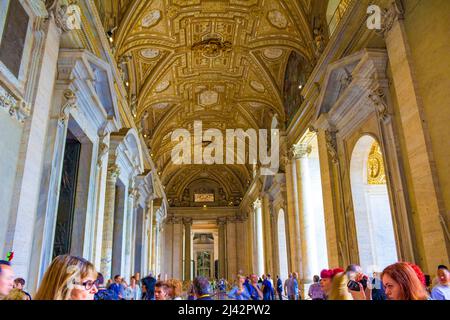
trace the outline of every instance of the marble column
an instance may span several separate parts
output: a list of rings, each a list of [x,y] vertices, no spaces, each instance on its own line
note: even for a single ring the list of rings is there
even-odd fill
[[[191,239],[192,219],[190,218],[185,218],[187,219],[183,219],[185,235],[185,240],[184,265],[184,281],[190,281],[192,272],[191,267],[191,262],[192,250]]]
[[[419,242],[420,258],[418,262],[425,272],[431,273],[437,265],[450,260],[450,236],[446,232],[447,227],[446,222],[448,215],[446,211],[439,186],[438,176],[432,148],[431,139],[424,112],[425,108],[417,83],[413,58],[404,23],[404,9],[400,1],[394,1],[386,13],[384,27],[381,31],[385,38],[386,46],[389,58],[389,62],[398,108],[398,115],[401,122],[402,134],[407,140],[405,144],[405,158],[410,169],[410,180],[412,197],[415,201],[416,207],[413,217]],[[409,239],[401,239],[405,242]]]
[[[183,277],[183,222],[181,218],[177,217],[173,220],[172,239],[172,277],[176,279],[182,279]]]
[[[264,238],[265,264],[265,269],[267,272],[274,273],[273,262],[272,260],[273,246],[272,230],[270,201],[270,195],[266,193],[263,197],[263,209],[262,214],[263,212]]]
[[[138,213],[136,209],[137,200],[138,196],[138,190],[132,186],[128,191],[127,209],[126,226],[126,235],[124,243],[125,245],[125,272],[124,276],[128,279],[130,275],[134,273],[135,265],[134,267],[135,255],[135,250],[136,242],[133,240],[137,237],[136,233],[135,226],[137,218],[136,216]]]
[[[262,208],[262,201],[258,198],[254,203],[255,217],[256,251],[256,259],[257,263],[256,265],[257,269],[255,271],[258,276],[261,276],[265,272],[264,267],[264,244],[263,231]]]
[[[114,218],[115,208],[115,198],[117,177],[119,176],[120,170],[118,166],[114,164],[108,168],[108,172],[106,182],[106,194],[104,215],[103,232],[102,251],[101,268],[101,272],[106,280],[111,278],[112,259],[113,241]]]
[[[219,278],[225,278],[226,276],[226,218],[219,218],[217,222],[219,227]]]
[[[286,179],[287,213],[288,220],[287,221],[289,233],[288,237],[289,241],[289,246],[288,251],[290,272],[302,272],[301,253],[301,243],[300,234],[299,217],[298,198],[295,159],[288,159],[286,162]],[[292,155],[292,149],[289,154]]]
[[[294,155],[296,167],[297,179],[297,184],[299,204],[300,232],[301,238],[302,262],[302,271],[301,278],[303,284],[310,283],[314,274],[318,272],[317,259],[315,259],[316,245],[316,240],[314,236],[315,231],[314,222],[314,214],[309,205],[310,198],[308,193],[310,192],[305,186],[311,184],[307,183],[309,178],[308,169],[308,155],[311,151],[311,147],[304,143],[300,143],[294,146]]]
[[[146,216],[147,226],[147,249],[146,268],[145,272],[153,271],[154,269],[152,264],[153,262],[153,258],[152,256],[154,251],[153,246],[153,232],[154,228],[153,223],[153,199],[152,199],[147,202],[147,212]]]

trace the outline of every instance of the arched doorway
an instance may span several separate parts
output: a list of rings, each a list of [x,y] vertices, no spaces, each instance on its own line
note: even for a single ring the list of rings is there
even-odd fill
[[[398,260],[389,196],[386,181],[384,162],[380,146],[374,138],[367,134],[359,139],[354,148],[351,160],[350,171],[352,194],[355,215],[356,229],[360,261],[360,264],[366,272],[380,271],[386,266]]]
[[[279,263],[279,270],[280,274],[279,275],[281,279],[287,278],[288,272],[288,261],[286,232],[285,217],[285,213],[283,209],[280,209],[278,213],[277,227],[278,237],[278,241]]]

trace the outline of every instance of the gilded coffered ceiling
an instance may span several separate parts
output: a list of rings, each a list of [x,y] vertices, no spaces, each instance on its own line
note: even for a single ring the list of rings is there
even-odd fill
[[[253,176],[252,167],[248,165],[180,166],[173,165],[170,158],[172,147],[170,136],[174,129],[185,128],[192,130],[194,120],[202,120],[204,129],[217,128],[223,131],[228,128],[270,128],[271,120],[275,114],[283,127],[285,116],[283,104],[283,83],[287,61],[292,51],[299,53],[308,61],[313,61],[314,52],[312,34],[308,22],[309,1],[279,0],[160,0],[146,1],[142,0],[123,3],[126,7],[117,19],[120,23],[113,30],[113,48],[129,92],[130,105],[137,124],[146,139],[168,195],[181,198],[185,187],[200,177],[209,178],[220,183],[225,191],[229,204],[236,197],[243,196]]]

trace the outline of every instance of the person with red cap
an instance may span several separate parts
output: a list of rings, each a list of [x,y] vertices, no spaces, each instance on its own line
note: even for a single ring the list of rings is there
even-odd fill
[[[344,270],[340,268],[337,268],[333,269],[323,269],[320,274],[320,285],[322,290],[325,294],[327,298],[331,291],[332,285],[332,280],[335,275],[344,271]]]

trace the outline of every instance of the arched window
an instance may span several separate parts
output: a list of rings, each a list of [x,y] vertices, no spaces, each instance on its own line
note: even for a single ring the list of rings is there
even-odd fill
[[[351,160],[350,172],[352,193],[355,215],[356,229],[361,267],[368,271],[380,271],[388,265],[397,261],[398,259],[393,224],[382,153],[378,143],[372,136],[366,135],[359,139],[354,148]]]

